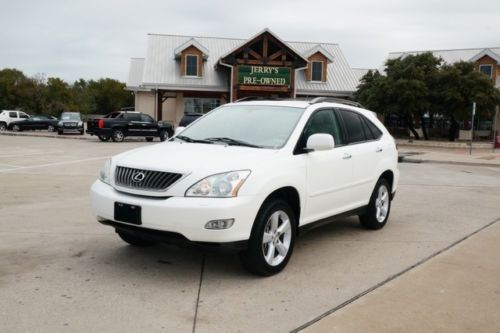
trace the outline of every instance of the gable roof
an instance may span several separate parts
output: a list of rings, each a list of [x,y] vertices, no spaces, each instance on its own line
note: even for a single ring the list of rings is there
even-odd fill
[[[229,90],[228,70],[216,69],[219,59],[246,43],[249,39],[243,39],[157,34],[147,34],[147,47],[142,76],[141,87],[158,87],[164,89],[211,91],[219,91],[224,92]],[[327,65],[328,73],[327,82],[311,82],[307,81],[303,70],[298,72],[296,78],[296,93],[303,94],[319,95],[327,93],[332,94],[351,93],[355,91],[358,84],[358,80],[351,69],[338,44],[302,42],[283,42],[295,52],[302,57],[310,50],[319,44],[323,50],[333,56],[333,61]],[[199,78],[180,77],[180,62],[175,60],[175,50],[193,39],[209,50],[210,55],[203,64],[203,76]]]
[[[126,85],[129,88],[138,88],[141,86],[144,66],[144,58],[131,58],[130,61],[129,69],[129,73]]]
[[[188,48],[188,47],[193,46],[199,50],[203,53],[203,58],[206,59],[209,55],[209,50],[194,38],[192,38],[180,45],[174,50],[174,53],[176,58],[181,56],[182,51],[183,51]]]
[[[475,62],[479,60],[485,56],[487,56],[493,59],[498,63],[496,64],[500,64],[500,54],[498,54],[494,52],[490,49],[484,49],[469,60],[471,62]]]
[[[324,48],[321,44],[318,44],[316,45],[307,51],[306,51],[304,55],[308,58],[313,55],[319,52],[325,56],[329,62],[333,62],[335,60],[334,59],[333,55]]]

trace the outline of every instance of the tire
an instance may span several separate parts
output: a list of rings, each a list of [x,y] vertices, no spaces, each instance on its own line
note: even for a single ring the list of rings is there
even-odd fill
[[[362,215],[359,215],[360,224],[367,229],[376,230],[380,229],[384,227],[389,217],[391,205],[391,192],[390,194],[391,187],[387,180],[382,178],[378,180],[371,196],[369,204],[366,213]]]
[[[49,133],[50,132],[55,132],[55,127],[51,125],[49,125],[47,129]]]
[[[58,135],[63,135],[63,130],[59,130],[57,131]]]
[[[13,125],[12,130],[16,132],[22,131],[21,130],[21,129],[19,125]]]
[[[160,130],[159,133],[159,137],[161,142],[163,142],[167,140],[168,140],[169,136],[167,131],[165,130]]]
[[[84,135],[84,131],[82,130],[83,131],[79,131],[80,136],[81,135]]]
[[[130,245],[140,247],[146,247],[154,245],[156,243],[135,236],[131,234],[123,232],[116,230],[117,233],[121,239]]]
[[[2,122],[0,124],[0,133],[1,131],[5,131],[7,130],[7,126],[6,123]]]
[[[119,129],[115,129],[112,133],[112,135],[111,137],[113,142],[123,142],[125,137],[123,130]]]
[[[270,276],[279,273],[287,264],[292,254],[294,246],[296,233],[296,219],[292,210],[288,203],[282,200],[276,199],[274,200],[265,202],[261,208],[256,218],[248,244],[247,250],[240,254],[240,259],[244,267],[251,273],[263,276]]]
[[[149,142],[151,142],[155,139],[152,137],[146,137],[146,141]]]
[[[98,135],[99,140],[103,142],[106,142],[110,140],[110,136],[108,136]]]

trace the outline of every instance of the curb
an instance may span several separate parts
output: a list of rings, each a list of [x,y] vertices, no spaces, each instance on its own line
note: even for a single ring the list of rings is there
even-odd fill
[[[45,138],[63,139],[84,140],[91,140],[92,138],[93,137],[88,137],[84,135],[82,136],[71,135],[69,136],[56,135],[44,134],[21,133],[15,132],[0,132],[0,135],[9,136],[18,136],[31,137],[40,138],[38,137]]]
[[[491,167],[500,168],[500,164],[482,163],[463,162],[455,161],[448,161],[432,160],[418,159],[403,157],[401,157],[401,163],[413,163],[417,164],[424,163],[436,164],[455,165],[470,166],[487,167]]]

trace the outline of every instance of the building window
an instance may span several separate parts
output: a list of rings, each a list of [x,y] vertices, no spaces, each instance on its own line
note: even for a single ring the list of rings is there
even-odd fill
[[[479,71],[485,74],[489,77],[492,78],[493,70],[493,65],[489,64],[485,65],[479,65]]]
[[[323,62],[319,61],[313,61],[312,64],[312,81],[323,81]]]
[[[198,76],[198,56],[196,55],[186,55],[186,72],[185,70],[186,76]]]
[[[184,113],[206,113],[217,107],[221,105],[220,99],[212,98],[184,98],[184,105],[185,103]]]

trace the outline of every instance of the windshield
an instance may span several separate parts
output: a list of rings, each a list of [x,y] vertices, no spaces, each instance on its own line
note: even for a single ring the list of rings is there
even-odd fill
[[[79,113],[65,113],[61,114],[61,120],[81,120],[80,115]]]
[[[259,147],[276,149],[284,146],[304,111],[303,108],[276,106],[246,105],[230,105],[232,106],[221,107],[214,110],[182,132],[178,139],[187,141],[192,140],[192,142],[198,141],[219,142],[226,144],[236,144]]]

